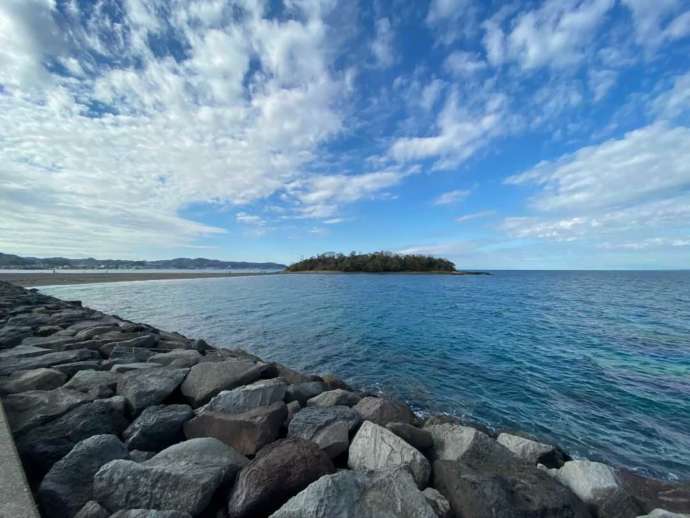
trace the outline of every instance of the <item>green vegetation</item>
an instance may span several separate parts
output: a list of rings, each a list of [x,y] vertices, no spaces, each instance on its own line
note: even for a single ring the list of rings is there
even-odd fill
[[[326,253],[300,261],[291,265],[286,270],[290,272],[327,271],[380,273],[385,272],[437,272],[450,273],[455,272],[455,265],[450,261],[429,256],[417,255],[403,255],[386,252],[377,252],[369,254],[357,254],[353,252],[349,255]]]

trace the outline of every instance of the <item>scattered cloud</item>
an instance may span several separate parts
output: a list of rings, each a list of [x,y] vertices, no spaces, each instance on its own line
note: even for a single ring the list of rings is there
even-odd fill
[[[640,45],[649,49],[655,50],[668,40],[675,40],[690,35],[690,11],[686,2],[679,0],[622,0],[622,4],[630,10],[634,23],[636,39]]]
[[[458,203],[456,202],[466,199],[470,195],[471,191],[467,190],[453,190],[444,193],[438,196],[434,201],[434,205],[448,205]]]
[[[394,32],[388,18],[381,18],[376,21],[375,38],[371,45],[371,49],[376,61],[376,65],[385,68],[391,66],[395,61],[395,57],[393,48],[394,36]]]
[[[481,211],[473,213],[466,214],[462,216],[455,218],[456,223],[463,223],[474,220],[478,219],[482,219],[490,217],[497,213],[493,210],[487,210],[485,211]]]

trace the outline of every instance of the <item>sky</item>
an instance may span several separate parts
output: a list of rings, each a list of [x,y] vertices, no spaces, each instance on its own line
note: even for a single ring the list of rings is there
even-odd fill
[[[189,257],[290,262],[319,253],[381,250],[438,255],[455,261],[458,268],[690,268],[690,4],[685,0],[426,1],[230,0],[1,0],[0,5],[0,251],[19,255],[149,259]]]

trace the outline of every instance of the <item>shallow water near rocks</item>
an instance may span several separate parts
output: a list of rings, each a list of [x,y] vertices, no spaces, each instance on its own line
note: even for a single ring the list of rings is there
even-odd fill
[[[690,478],[690,272],[573,272],[499,271],[490,276],[382,275],[286,275],[45,287],[41,291],[61,298],[82,300],[87,306],[209,341],[213,345],[244,348],[268,360],[280,361],[293,368],[317,373],[334,372],[356,386],[389,392],[409,402],[419,412],[465,415],[497,429],[521,430],[561,445],[573,454],[624,466],[665,478]]]

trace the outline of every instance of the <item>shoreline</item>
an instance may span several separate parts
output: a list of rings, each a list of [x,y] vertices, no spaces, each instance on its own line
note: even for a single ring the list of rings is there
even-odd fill
[[[300,373],[276,362],[266,362],[244,350],[210,346],[206,342],[83,307],[79,301],[66,301],[0,281],[0,392],[26,473],[45,516],[73,516],[80,509],[104,511],[99,516],[139,508],[180,511],[183,517],[227,515],[233,518],[256,516],[336,516],[346,508],[350,516],[377,516],[398,508],[400,517],[447,518],[451,516],[481,517],[489,490],[494,513],[503,516],[564,516],[594,518],[634,518],[660,508],[677,513],[690,513],[690,481],[676,483],[648,478],[598,462],[573,459],[557,445],[546,444],[519,433],[496,433],[451,416],[432,416],[422,420],[404,403],[383,395],[360,391],[335,376]],[[192,461],[199,479],[185,476]]]

